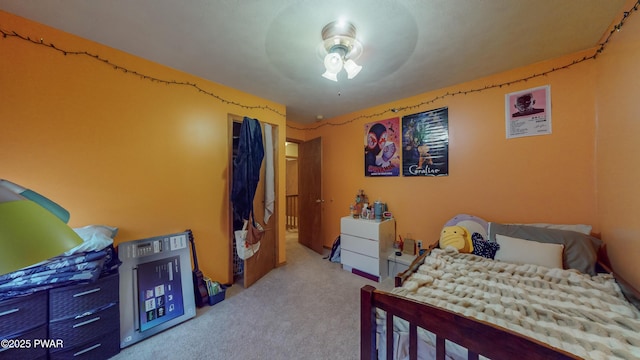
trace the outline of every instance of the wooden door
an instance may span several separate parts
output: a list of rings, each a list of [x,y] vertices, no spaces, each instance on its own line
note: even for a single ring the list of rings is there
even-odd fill
[[[272,125],[273,140],[274,148],[270,150],[265,148],[265,158],[262,163],[261,169],[260,180],[256,189],[254,200],[254,208],[255,218],[265,229],[265,233],[260,243],[260,249],[256,254],[244,261],[244,267],[242,283],[243,288],[247,288],[256,282],[274,268],[276,263],[277,243],[277,227],[278,219],[277,214],[278,202],[276,201],[274,213],[270,218],[267,225],[264,222],[264,204],[266,161],[266,151],[274,151],[274,176],[276,181],[278,177],[277,157],[278,159],[277,146],[277,127]],[[233,228],[233,221],[231,221],[230,250],[231,258],[230,271],[233,275],[233,245],[234,237],[233,230],[238,230]],[[235,127],[233,122],[238,123],[242,123],[242,118],[233,116],[232,118],[231,128]],[[230,185],[233,181],[233,168],[231,163],[229,173]],[[233,218],[233,204],[230,202],[230,217]],[[263,143],[267,144],[264,141],[264,123],[263,126]],[[277,198],[277,180],[275,189]],[[236,129],[239,129],[238,124],[235,124]],[[235,134],[231,134],[232,139]]]
[[[277,213],[275,212],[270,218],[267,224],[264,223],[265,204],[264,197],[265,188],[264,184],[265,170],[265,163],[264,160],[261,170],[260,181],[256,190],[256,194],[254,200],[254,206],[255,220],[261,224],[266,231],[260,243],[260,248],[258,252],[244,262],[244,278],[243,284],[246,289],[253,284],[275,267],[276,261],[276,238],[275,234],[277,229]]]
[[[322,194],[322,144],[321,137],[298,144],[298,175],[299,197],[299,206],[298,210],[299,216],[298,242],[323,255],[322,216],[323,199]]]

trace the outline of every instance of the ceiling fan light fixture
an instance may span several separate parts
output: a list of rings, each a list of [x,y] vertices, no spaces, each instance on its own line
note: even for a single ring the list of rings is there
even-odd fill
[[[337,81],[337,74],[344,68],[347,73],[348,79],[353,79],[360,71],[363,67],[354,62],[362,53],[362,46],[355,38],[356,30],[352,23],[335,21],[328,24],[323,28],[322,33],[323,42],[322,47],[326,53],[323,60],[326,71],[322,76],[333,81]]]
[[[349,79],[353,79],[362,70],[362,66],[361,66],[357,64],[351,59],[350,59],[345,62],[344,67],[345,71],[347,72],[348,78]]]
[[[324,60],[324,64],[326,71],[337,74],[338,73],[342,70],[343,66],[343,59],[341,55],[336,52],[330,52],[325,56]]]
[[[337,73],[333,73],[329,71],[325,71],[322,75],[324,78],[337,82],[338,81],[337,77]]]

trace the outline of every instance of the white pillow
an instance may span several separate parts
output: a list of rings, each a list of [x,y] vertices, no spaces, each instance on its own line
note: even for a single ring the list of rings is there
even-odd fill
[[[544,266],[548,268],[563,268],[563,251],[564,245],[551,243],[543,243],[535,241],[525,240],[511,237],[499,234],[496,234],[496,241],[500,246],[495,256],[495,260],[520,264],[532,264]]]
[[[113,239],[117,234],[119,228],[105,225],[89,225],[81,228],[74,228],[73,230],[83,239],[83,243],[66,252],[65,255],[70,255],[82,252],[95,251],[101,250],[112,244],[113,244]]]

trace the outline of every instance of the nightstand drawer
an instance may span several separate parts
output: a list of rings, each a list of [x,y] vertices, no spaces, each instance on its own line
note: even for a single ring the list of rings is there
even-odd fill
[[[380,276],[380,261],[378,258],[374,258],[364,255],[352,252],[347,250],[341,249],[341,261],[344,266],[348,266],[376,276]]]
[[[21,296],[0,302],[0,333],[1,337],[6,337],[14,334],[18,334],[30,329],[43,325],[48,321],[47,314],[47,291],[40,291],[27,296]]]
[[[403,272],[407,270],[408,270],[409,266],[404,264],[395,262],[391,260],[388,260],[388,276],[390,277],[394,277]]]
[[[400,257],[393,252],[387,257],[388,263],[388,269],[390,277],[394,277],[400,273],[406,271],[412,263],[417,257],[416,255],[412,255],[401,253]]]
[[[365,255],[375,258],[379,257],[379,242],[369,239],[351,236],[352,235],[342,234],[340,242],[341,242],[341,251],[346,250]]]
[[[118,274],[116,273],[100,279],[94,283],[71,286],[50,290],[49,317],[50,321],[54,321],[69,318],[73,318],[86,312],[91,312],[97,309],[102,308],[111,303],[117,303],[119,300],[119,282]]]
[[[369,220],[364,220],[347,217],[343,217],[341,220],[341,233],[358,237],[372,239],[379,239],[380,235],[380,226],[381,222],[377,222]]]
[[[53,339],[62,339],[66,348],[78,345],[108,333],[119,333],[119,304],[116,303],[107,308],[97,312],[76,318],[52,322],[49,325],[49,337]]]

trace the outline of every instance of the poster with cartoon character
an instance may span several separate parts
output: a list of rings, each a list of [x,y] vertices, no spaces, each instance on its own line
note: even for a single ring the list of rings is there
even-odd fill
[[[402,119],[402,160],[403,176],[448,176],[448,147],[449,143],[448,126],[448,107],[441,108],[420,113],[404,116]]]
[[[399,176],[400,169],[399,146],[399,118],[393,118],[381,121],[365,124],[364,133],[364,164],[365,176]]]
[[[550,95],[550,86],[546,85],[517,92],[506,94],[505,102],[506,118],[506,138],[508,139],[529,136],[552,134],[551,120]]]

